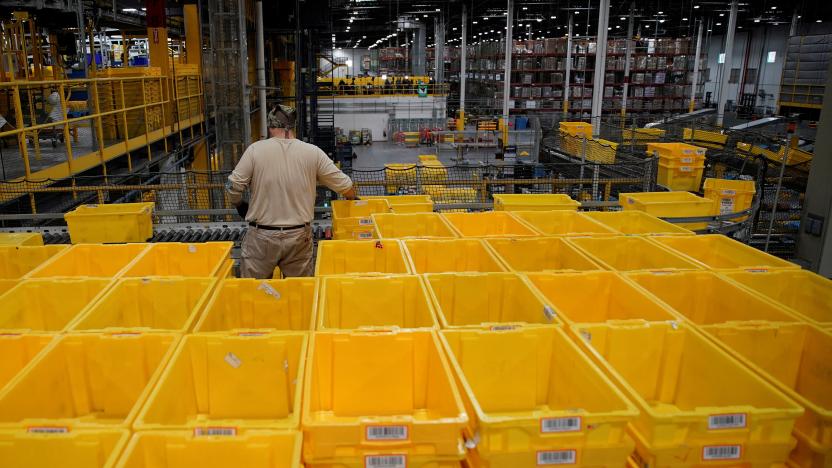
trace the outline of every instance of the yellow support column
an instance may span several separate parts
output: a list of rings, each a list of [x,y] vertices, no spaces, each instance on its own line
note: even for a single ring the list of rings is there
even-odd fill
[[[164,86],[170,86],[173,81],[171,76],[168,40],[168,34],[166,26],[165,0],[149,0],[145,2],[146,6],[146,21],[148,29],[148,41],[149,65],[160,69],[163,78],[159,84],[163,86],[161,94],[164,101],[166,95],[169,102],[163,105],[163,122],[168,123],[172,123],[174,119],[172,114],[172,98],[173,94],[169,88],[167,94],[164,89]],[[163,132],[167,131],[163,125]]]
[[[187,63],[196,65],[201,74],[201,35],[198,8],[196,4],[184,4],[183,8],[185,32],[185,46]]]

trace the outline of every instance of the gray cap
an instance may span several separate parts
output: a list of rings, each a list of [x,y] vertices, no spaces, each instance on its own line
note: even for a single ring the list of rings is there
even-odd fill
[[[278,105],[271,110],[268,115],[268,128],[277,128],[294,129],[296,124],[296,110],[292,107],[282,105]]]

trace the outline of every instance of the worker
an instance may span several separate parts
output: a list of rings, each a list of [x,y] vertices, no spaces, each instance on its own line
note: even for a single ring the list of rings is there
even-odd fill
[[[268,115],[268,130],[270,138],[253,143],[246,150],[228,179],[226,187],[230,200],[249,227],[242,242],[241,255],[241,276],[246,278],[269,279],[277,265],[286,277],[313,276],[313,241],[310,223],[313,219],[317,183],[319,182],[347,199],[358,199],[351,179],[335,166],[328,156],[319,148],[294,138],[296,112],[292,107],[278,105]],[[249,202],[243,201],[243,194],[248,188],[250,192]]]

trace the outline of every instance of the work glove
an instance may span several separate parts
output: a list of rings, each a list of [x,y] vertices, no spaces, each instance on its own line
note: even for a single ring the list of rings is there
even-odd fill
[[[244,201],[243,200],[240,204],[235,207],[240,217],[245,221],[246,217],[249,207],[249,203]]]

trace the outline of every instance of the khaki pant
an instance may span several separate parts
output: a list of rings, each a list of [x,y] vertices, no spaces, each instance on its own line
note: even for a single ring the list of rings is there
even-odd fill
[[[268,230],[249,227],[242,242],[241,253],[241,278],[271,279],[275,266],[279,266],[284,276],[289,277],[307,277],[313,275],[313,240],[311,227],[301,228],[286,231]]]

